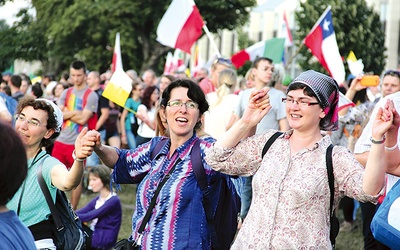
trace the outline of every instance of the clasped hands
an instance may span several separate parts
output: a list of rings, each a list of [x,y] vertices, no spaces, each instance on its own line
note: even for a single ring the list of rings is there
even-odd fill
[[[75,142],[75,153],[77,158],[86,158],[90,156],[95,149],[101,146],[101,141],[100,134],[98,131],[94,130],[89,130],[85,127],[78,136]]]

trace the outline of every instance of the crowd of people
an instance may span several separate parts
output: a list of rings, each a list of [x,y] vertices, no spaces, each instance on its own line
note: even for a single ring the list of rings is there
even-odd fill
[[[389,249],[373,238],[369,225],[376,210],[385,195],[400,177],[398,138],[400,119],[399,113],[400,71],[391,70],[384,72],[379,90],[361,84],[362,75],[349,77],[345,83],[338,83],[329,76],[310,70],[302,73],[292,80],[286,80],[284,68],[265,57],[257,57],[245,77],[238,76],[230,60],[225,58],[217,58],[209,69],[200,69],[197,76],[167,75],[158,76],[151,68],[139,76],[134,69],[125,72],[132,80],[132,91],[123,108],[101,95],[112,76],[112,71],[103,72],[89,71],[84,61],[74,61],[57,82],[52,74],[44,74],[39,82],[32,83],[27,75],[3,74],[0,89],[0,134],[10,128],[15,128],[9,136],[17,136],[20,143],[3,144],[0,153],[7,152],[9,146],[22,146],[20,172],[15,185],[11,185],[4,176],[9,173],[4,164],[0,164],[0,185],[10,191],[5,192],[0,205],[0,219],[12,229],[0,230],[0,234],[10,239],[0,244],[7,244],[20,235],[26,235],[23,249],[56,249],[51,214],[36,178],[37,168],[42,165],[44,179],[54,200],[56,190],[71,191],[71,204],[84,224],[91,240],[88,244],[94,249],[111,249],[117,241],[122,218],[121,202],[109,183],[137,185],[135,209],[132,218],[132,233],[127,242],[139,245],[143,249],[210,249],[214,247],[203,202],[203,196],[193,172],[192,149],[199,147],[202,162],[210,188],[218,190],[223,181],[232,182],[241,197],[241,209],[238,220],[238,232],[231,249],[295,249],[302,248],[331,249],[330,230],[330,191],[328,186],[325,155],[328,147],[334,143],[332,158],[334,177],[334,206],[342,208],[345,220],[341,230],[354,230],[354,212],[359,201],[362,210],[364,245],[365,249]],[[88,188],[99,195],[87,204],[79,204],[82,191]],[[340,91],[357,106],[338,110]],[[278,131],[283,132],[272,145],[266,154],[262,155],[264,144]],[[211,195],[211,207],[216,207],[220,192]],[[17,102],[15,110],[10,109],[9,97]],[[85,174],[89,182],[82,181]]]

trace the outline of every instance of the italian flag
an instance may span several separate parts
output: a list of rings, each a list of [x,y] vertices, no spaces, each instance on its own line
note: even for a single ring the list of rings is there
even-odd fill
[[[242,66],[248,61],[254,61],[258,57],[267,57],[273,60],[274,63],[279,63],[283,61],[284,52],[285,38],[273,38],[268,40],[259,42],[245,49],[240,51],[232,56],[231,60],[233,64],[236,68],[240,68]]]
[[[193,0],[173,0],[160,22],[157,28],[157,41],[162,44],[174,48],[178,48],[190,55],[192,46],[202,34],[202,30],[204,23],[202,18]]]

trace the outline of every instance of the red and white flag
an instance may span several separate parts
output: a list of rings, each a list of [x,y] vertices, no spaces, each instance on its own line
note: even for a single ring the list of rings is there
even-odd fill
[[[334,29],[332,21],[332,15],[331,6],[328,7],[316,23],[304,40],[305,45],[310,49],[312,53],[319,61],[322,65],[340,85],[345,79],[345,71],[343,61],[339,51],[337,43]]]
[[[201,35],[204,22],[193,0],[173,0],[160,22],[157,28],[157,41],[166,46],[174,48],[178,48],[190,54],[190,50],[194,42],[196,42]]]
[[[172,67],[173,69],[173,56],[171,52],[168,52],[166,59],[165,66],[164,65],[164,70],[163,74],[166,75],[172,74],[173,72]]]
[[[286,14],[284,11],[283,17],[284,23],[283,21],[282,32],[282,37],[286,38],[285,39],[285,47],[289,47],[293,45],[293,40],[289,25]]]
[[[119,31],[116,35],[116,38],[115,43],[113,56],[112,61],[112,70],[113,74],[117,69],[119,69],[123,70],[122,59],[121,55],[120,42],[120,34]]]

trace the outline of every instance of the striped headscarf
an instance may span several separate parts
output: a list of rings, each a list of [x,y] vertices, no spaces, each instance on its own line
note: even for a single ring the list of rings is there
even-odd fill
[[[332,78],[328,76],[313,70],[309,70],[302,73],[294,79],[292,83],[302,83],[310,87],[313,92],[317,98],[319,103],[323,110],[326,115],[320,122],[320,129],[326,131],[333,131],[338,129],[338,111],[339,91],[337,82]]]

